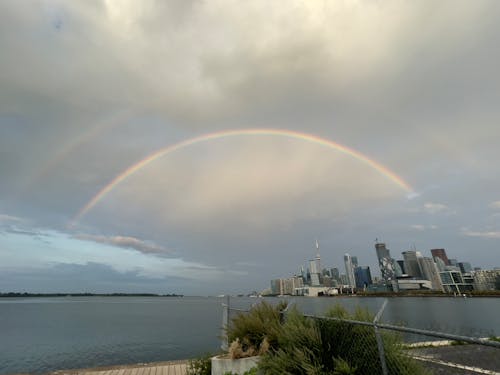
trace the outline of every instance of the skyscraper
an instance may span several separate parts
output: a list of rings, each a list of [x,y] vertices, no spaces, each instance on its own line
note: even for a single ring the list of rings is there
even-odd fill
[[[347,253],[344,256],[344,260],[346,272],[347,279],[348,281],[348,285],[352,287],[355,287],[355,280],[354,269],[351,256]]]
[[[375,247],[376,251],[382,278],[387,282],[389,282],[394,279],[394,272],[393,263],[392,259],[390,255],[389,249],[387,249],[385,243],[380,243],[376,242]]]
[[[432,285],[432,289],[435,290],[444,291],[439,272],[438,268],[436,264],[432,258],[426,257],[418,257],[418,262],[424,279],[431,281]]]
[[[311,286],[319,286],[320,284],[319,270],[317,268],[317,264],[316,259],[314,259],[309,261],[310,276],[310,280]]]
[[[403,274],[406,274],[407,273],[405,268],[404,265],[404,261],[402,260],[397,260],[397,262]]]
[[[335,267],[330,269],[330,273],[332,278],[338,281],[340,281],[340,274],[338,268]]]
[[[366,287],[367,286],[372,284],[372,281],[370,269],[368,266],[364,267],[365,266],[359,266],[355,268],[355,276],[356,288],[362,289]]]
[[[404,266],[406,273],[407,274],[418,279],[422,278],[422,271],[419,264],[417,257],[417,252],[412,250],[407,251],[403,252],[402,253],[404,260]]]
[[[445,265],[449,265],[450,264],[445,249],[431,249],[431,253],[433,257],[437,257],[441,259],[444,263]]]
[[[316,252],[316,256],[315,260],[316,262],[316,268],[318,273],[320,273],[322,269],[321,267],[321,263],[320,252],[319,244],[318,240],[315,241]]]

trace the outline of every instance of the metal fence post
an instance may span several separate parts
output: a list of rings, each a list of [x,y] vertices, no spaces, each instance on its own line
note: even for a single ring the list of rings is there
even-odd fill
[[[385,356],[384,348],[382,338],[379,331],[377,324],[387,304],[387,299],[385,299],[383,304],[381,308],[375,317],[373,322],[374,326],[374,330],[376,338],[379,355],[381,364],[382,372],[383,375],[388,375],[388,371]]]
[[[228,350],[228,335],[227,330],[229,322],[229,294],[226,299],[226,303],[222,303],[222,323],[221,344],[221,348],[224,352]]]

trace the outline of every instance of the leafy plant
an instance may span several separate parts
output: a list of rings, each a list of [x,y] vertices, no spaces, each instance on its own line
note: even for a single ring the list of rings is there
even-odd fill
[[[280,303],[274,306],[266,302],[263,302],[252,308],[249,313],[240,313],[234,318],[228,328],[228,338],[231,344],[229,352],[233,358],[241,358],[264,353],[266,351],[277,347],[278,338],[281,328],[282,312],[286,307],[287,303]]]
[[[306,318],[294,308],[287,316],[286,321],[278,332],[278,346],[265,354],[259,363],[259,368],[263,370],[265,374],[305,374],[309,375],[342,374],[378,374],[382,373],[376,337],[373,327],[336,320]],[[426,373],[420,365],[414,360],[405,355],[401,340],[398,335],[385,332],[381,334],[384,346],[386,363],[390,374],[422,374]],[[349,314],[342,306],[336,306],[327,312],[327,316],[334,318],[347,319],[362,321],[372,321],[372,316],[367,310],[357,309],[354,314]]]
[[[211,375],[211,355],[205,355],[205,356],[198,358],[197,358],[190,360],[188,366],[187,371],[187,375]]]

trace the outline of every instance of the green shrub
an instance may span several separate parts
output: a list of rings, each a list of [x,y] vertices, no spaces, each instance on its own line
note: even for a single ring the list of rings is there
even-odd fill
[[[197,358],[190,360],[188,366],[187,371],[187,375],[211,375],[211,355],[205,355],[205,356],[198,358]]]
[[[263,370],[265,374],[302,374],[313,375],[336,374],[382,374],[376,338],[373,327],[333,320],[307,318],[293,308],[284,322],[277,331],[277,345],[272,350],[265,354],[259,363],[259,368]],[[399,336],[391,333],[381,333],[384,346],[386,362],[390,374],[409,374],[416,375],[426,373],[416,361],[406,356]],[[352,316],[342,306],[336,306],[327,312],[327,316],[338,318],[365,321],[372,321],[372,317],[367,310],[358,309]]]
[[[234,318],[231,321],[228,328],[228,339],[234,352],[237,350],[239,354],[235,357],[248,356],[262,353],[265,349],[272,349],[276,348],[281,327],[282,312],[286,307],[287,303],[280,303],[274,306],[266,302],[263,302],[252,308],[249,313],[240,313]]]

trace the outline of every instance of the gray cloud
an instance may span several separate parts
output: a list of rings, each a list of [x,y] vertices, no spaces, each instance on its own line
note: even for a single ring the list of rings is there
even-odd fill
[[[450,212],[450,211],[447,205],[440,203],[430,202],[428,202],[424,204],[424,209],[427,213],[432,214],[443,213]]]
[[[462,234],[466,236],[473,237],[485,238],[490,239],[496,239],[500,238],[500,231],[479,231],[463,230]]]
[[[173,255],[162,243],[177,250],[175,255],[203,269],[178,269],[189,274],[203,273],[212,276],[213,288],[224,288],[224,280],[232,279],[234,285],[258,284],[268,276],[290,272],[311,255],[311,242],[319,236],[326,264],[341,264],[346,248],[358,253],[360,260],[377,268],[372,247],[373,238],[385,238],[396,257],[413,242],[421,249],[444,247],[458,259],[470,260],[472,247],[477,265],[487,267],[498,259],[492,241],[482,241],[497,229],[463,232],[461,228],[498,228],[498,188],[500,180],[494,160],[498,160],[500,77],[497,72],[500,61],[500,6],[494,1],[451,1],[431,2],[331,2],[243,3],[183,1],[155,2],[38,2],[27,4],[7,0],[0,3],[0,195],[1,227],[34,236],[40,228],[68,233],[68,237],[132,249],[170,259]],[[301,142],[265,138],[220,140],[190,147],[149,164],[114,189],[77,225],[80,233],[100,233],[83,238],[65,228],[78,211],[119,173],[156,150],[197,135],[242,127],[271,127],[309,132],[358,150],[387,167],[414,187],[417,194],[409,201],[396,186],[361,163],[330,150]],[[228,275],[228,270],[246,273],[245,264],[257,264],[248,275]]]
[[[174,251],[169,250],[164,247],[149,241],[142,240],[134,237],[126,236],[108,236],[85,234],[78,234],[73,236],[75,238],[87,241],[91,241],[104,244],[132,249],[133,249],[145,254],[151,254],[163,256],[172,256]]]

